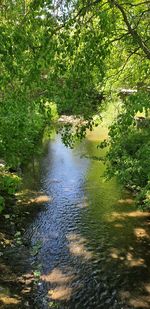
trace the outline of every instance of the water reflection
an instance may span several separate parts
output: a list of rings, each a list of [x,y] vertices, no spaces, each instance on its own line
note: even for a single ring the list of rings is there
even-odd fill
[[[63,145],[59,136],[48,143],[46,152],[41,165],[41,195],[34,200],[38,203],[45,202],[45,211],[40,212],[27,231],[26,236],[31,239],[32,246],[40,240],[41,246],[33,262],[42,265],[41,283],[37,288],[34,303],[35,308],[50,308],[57,304],[57,308],[82,309],[98,308],[109,309],[150,308],[150,263],[149,259],[150,239],[149,229],[150,225],[150,213],[136,211],[133,198],[121,190],[115,179],[104,183],[103,175],[105,167],[102,161],[89,159],[93,156],[97,157],[106,155],[103,150],[98,150],[94,141],[87,139],[73,150],[67,148]]]

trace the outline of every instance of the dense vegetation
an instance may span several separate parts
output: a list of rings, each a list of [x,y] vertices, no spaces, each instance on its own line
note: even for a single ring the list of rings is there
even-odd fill
[[[6,192],[11,193],[17,189],[18,178],[10,173],[10,168],[15,169],[30,157],[35,150],[35,146],[46,123],[50,123],[52,119],[52,107],[56,104],[59,114],[63,113],[79,115],[90,121],[93,114],[100,114],[104,106],[112,101],[121,101],[121,107],[118,117],[110,128],[108,162],[108,176],[117,175],[123,183],[139,191],[140,197],[147,204],[149,203],[150,177],[150,162],[149,158],[150,150],[150,128],[148,124],[139,128],[135,124],[135,117],[139,112],[148,118],[150,105],[149,73],[150,47],[149,24],[150,1],[134,0],[121,1],[109,0],[60,0],[56,1],[48,0],[2,0],[0,4],[1,17],[0,34],[0,57],[1,61],[0,74],[0,157],[2,166],[0,173],[1,195],[0,199],[1,209],[4,205],[3,197]],[[128,95],[120,93],[123,88],[131,88],[137,91]],[[78,135],[84,135],[84,129],[78,130]],[[92,126],[89,121],[88,126]]]

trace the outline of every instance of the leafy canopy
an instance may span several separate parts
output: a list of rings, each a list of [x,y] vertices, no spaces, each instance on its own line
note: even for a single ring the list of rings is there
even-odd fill
[[[113,97],[117,99],[117,95],[122,88],[134,88],[138,92],[124,102],[120,120],[113,124],[110,134],[111,152],[115,147],[115,137],[119,146],[125,133],[133,124],[133,119],[138,111],[149,111],[149,77],[150,69],[149,65],[150,55],[149,17],[150,1],[146,0],[129,0],[125,1],[117,0],[38,0],[2,0],[0,4],[0,126],[0,156],[11,166],[17,166],[33,153],[37,139],[46,123],[52,121],[52,102],[57,105],[58,113],[75,114],[90,120],[94,114],[99,114],[106,102]],[[122,170],[122,165],[118,165],[118,170]],[[148,136],[143,138],[149,142]],[[130,131],[128,139],[131,140]]]

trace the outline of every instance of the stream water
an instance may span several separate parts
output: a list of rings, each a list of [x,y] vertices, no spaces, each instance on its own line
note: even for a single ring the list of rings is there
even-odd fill
[[[149,257],[150,241],[150,218],[148,213],[143,213],[135,209],[133,198],[123,191],[115,179],[105,183],[103,176],[105,167],[102,161],[95,160],[95,156],[104,156],[104,150],[97,150],[97,142],[90,136],[73,150],[65,147],[62,143],[59,135],[46,143],[45,152],[40,165],[40,177],[33,177],[31,170],[26,176],[26,181],[30,189],[38,186],[46,198],[43,210],[39,212],[33,222],[26,231],[25,235],[31,242],[32,246],[39,244],[39,249],[34,259],[42,274],[35,293],[33,308],[61,308],[77,309],[104,308],[102,309],[150,308],[150,261]]]
[[[135,309],[150,308],[150,212],[139,211],[134,204],[134,198],[127,192],[122,189],[115,179],[106,182],[103,176],[105,169],[104,161],[97,158],[105,158],[105,151],[97,148],[97,144],[102,136],[98,130],[87,134],[87,138],[73,149],[66,148],[62,142],[60,136],[55,134],[44,142],[42,158],[35,157],[24,170],[24,190],[27,194],[27,200],[23,197],[16,207],[22,215],[18,218],[20,228],[23,232],[22,220],[23,216],[29,221],[25,223],[26,228],[23,233],[23,237],[20,243],[20,231],[15,234],[12,241],[4,238],[6,250],[0,253],[0,308],[30,309],[100,309]],[[7,223],[6,231],[9,231],[9,223],[13,234],[13,217],[11,213],[8,223],[4,220],[2,225]],[[2,228],[1,237],[4,235]],[[15,221],[17,216],[16,212]]]

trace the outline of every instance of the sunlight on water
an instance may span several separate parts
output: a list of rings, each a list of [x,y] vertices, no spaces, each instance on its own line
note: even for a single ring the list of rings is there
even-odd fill
[[[150,263],[148,256],[150,247],[149,239],[150,213],[136,210],[133,197],[123,191],[115,179],[106,182],[103,176],[106,167],[102,161],[97,158],[105,156],[105,150],[96,149],[101,129],[97,128],[94,134],[89,132],[87,138],[73,150],[65,147],[62,143],[59,135],[54,137],[51,141],[46,142],[45,153],[40,165],[40,171],[39,194],[31,198],[34,203],[42,203],[46,206],[37,216],[26,232],[26,237],[30,239],[33,246],[40,241],[40,247],[32,263],[41,264],[41,271],[40,284],[37,288],[34,301],[35,308],[44,309],[55,306],[60,309],[90,309],[97,308],[108,309],[117,309],[150,308],[150,291],[149,287]],[[35,181],[32,180],[30,190],[35,189]]]

